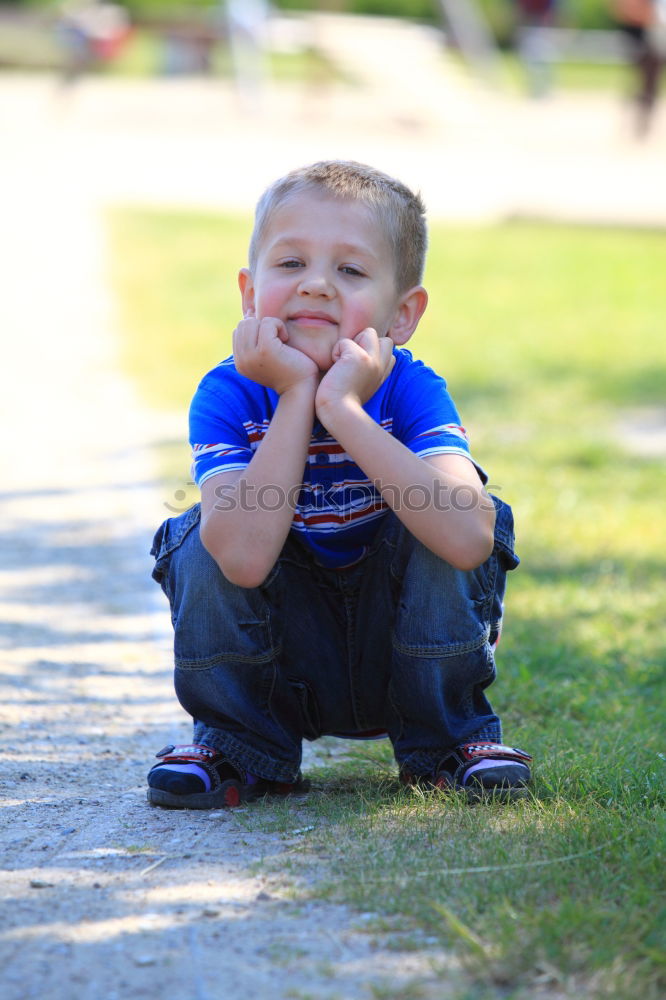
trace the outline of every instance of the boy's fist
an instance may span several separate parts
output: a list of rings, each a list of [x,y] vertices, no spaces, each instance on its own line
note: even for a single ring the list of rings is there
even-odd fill
[[[316,384],[318,369],[314,361],[301,352],[289,346],[286,327],[280,319],[272,317],[257,318],[251,317],[242,320],[233,333],[233,352],[235,365],[239,372],[257,383],[272,389],[281,394],[297,383],[310,379]]]
[[[344,397],[350,397],[362,405],[375,393],[389,375],[395,362],[393,354],[393,341],[388,337],[379,337],[374,329],[366,328],[358,333],[353,339],[342,338],[334,345],[332,354],[333,364],[320,383],[316,398],[317,408],[333,405]]]

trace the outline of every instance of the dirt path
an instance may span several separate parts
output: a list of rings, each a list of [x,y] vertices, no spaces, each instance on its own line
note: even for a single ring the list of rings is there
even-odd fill
[[[0,329],[5,347],[0,377],[2,492],[0,496],[0,671],[2,915],[0,934],[0,984],[3,1000],[162,997],[203,1000],[239,995],[246,998],[366,998],[423,979],[425,997],[454,995],[456,961],[427,947],[405,956],[363,929],[369,916],[315,900],[300,902],[280,870],[300,848],[300,817],[289,834],[248,831],[247,813],[181,814],[147,808],[144,787],[150,754],[169,739],[187,739],[189,728],[172,695],[169,620],[164,602],[150,578],[149,541],[165,510],[152,463],[151,445],[174,424],[144,410],[119,370],[113,304],[108,294],[101,211],[108,201],[129,200],[248,208],[265,182],[282,170],[312,158],[341,155],[373,161],[422,188],[435,216],[476,219],[547,207],[551,214],[613,217],[664,222],[663,132],[641,150],[623,141],[613,103],[595,104],[592,129],[564,100],[552,108],[564,139],[558,146],[534,108],[522,106],[510,117],[502,101],[484,105],[444,76],[441,104],[367,82],[369,98],[349,89],[304,94],[288,87],[269,95],[259,118],[242,113],[228,87],[196,81],[131,84],[91,81],[65,97],[44,79],[0,78],[0,125],[4,137],[0,182]],[[580,164],[570,154],[575,136],[589,154]],[[623,199],[628,169],[641,182]]]
[[[152,810],[145,802],[145,775],[151,754],[168,738],[188,740],[189,726],[172,695],[168,614],[158,589],[150,582],[148,550],[154,526],[165,514],[152,469],[150,444],[163,424],[144,413],[119,371],[113,334],[113,310],[104,287],[104,245],[94,204],[76,186],[53,176],[37,189],[20,185],[22,160],[15,146],[14,182],[3,198],[3,272],[7,282],[0,325],[11,333],[12,367],[4,366],[0,394],[5,415],[1,458],[5,481],[0,503],[2,566],[0,577],[2,776],[2,929],[0,933],[0,977],[3,1000],[146,997],[206,1000],[221,997],[368,997],[370,988],[431,972],[434,953],[407,957],[384,953],[358,916],[339,906],[296,902],[280,869],[298,847],[300,834],[248,833],[246,810],[208,815]],[[266,809],[261,826],[270,828],[271,810]]]
[[[0,325],[12,363],[1,366],[0,401],[3,409],[0,600],[1,668],[0,672],[2,916],[0,935],[0,989],[4,1000],[162,997],[203,1000],[226,996],[366,998],[375,989],[432,976],[433,963],[449,962],[429,949],[409,956],[387,951],[364,927],[368,917],[331,904],[297,901],[291,890],[293,876],[279,873],[300,846],[301,834],[249,832],[246,811],[205,815],[153,810],[145,802],[145,775],[152,754],[169,739],[188,740],[190,726],[174,701],[171,682],[170,627],[165,603],[149,576],[149,547],[154,528],[166,514],[152,465],[151,446],[170,422],[145,412],[119,370],[113,304],[108,296],[100,196],[86,159],[91,151],[78,117],[41,81],[0,82],[0,117],[13,138],[2,166],[0,260],[4,289],[0,302]],[[295,805],[290,830],[305,825]],[[271,829],[269,808],[259,826]],[[72,100],[86,103],[84,87]]]

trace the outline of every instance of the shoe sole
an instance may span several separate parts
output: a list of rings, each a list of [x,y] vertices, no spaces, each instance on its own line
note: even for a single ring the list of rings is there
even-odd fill
[[[251,802],[264,797],[301,797],[306,795],[310,788],[310,781],[303,780],[287,790],[246,787],[235,781],[229,780],[213,791],[186,795],[178,795],[161,789],[149,787],[147,791],[147,800],[149,804],[163,808],[205,810],[237,807],[247,802]]]
[[[464,794],[470,802],[488,802],[492,801],[503,802],[511,802],[520,799],[526,798],[529,794],[529,790],[527,786],[513,786],[509,787],[482,788],[464,787],[457,790]]]
[[[495,767],[486,769],[470,776],[469,782],[461,786],[461,790],[473,801],[484,801],[491,800],[505,802],[526,797],[529,793],[527,786],[531,778],[530,770],[523,764],[521,768],[523,775],[515,773],[516,769],[514,765],[505,765],[499,764]]]

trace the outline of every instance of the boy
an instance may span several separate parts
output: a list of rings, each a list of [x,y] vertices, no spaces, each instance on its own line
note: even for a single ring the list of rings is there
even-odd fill
[[[493,650],[498,638],[506,570],[515,567],[511,510],[484,490],[485,475],[471,460],[465,434],[442,379],[403,349],[426,308],[427,294],[421,283],[427,241],[422,200],[399,182],[362,164],[332,161],[295,170],[269,187],[258,204],[247,267],[238,275],[244,316],[233,335],[233,355],[203,378],[189,411],[194,473],[202,503],[163,524],[154,539],[155,575],[170,601],[175,633],[175,687],[180,703],[195,720],[193,745],[164,748],[148,777],[150,803],[171,808],[219,808],[270,793],[285,794],[306,788],[300,773],[302,738],[384,732],[390,736],[403,783],[509,797],[523,793],[530,778],[527,753],[501,744],[500,724],[483,692],[495,677]]]

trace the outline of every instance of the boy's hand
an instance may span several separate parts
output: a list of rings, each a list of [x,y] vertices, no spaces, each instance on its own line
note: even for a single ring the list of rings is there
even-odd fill
[[[393,341],[388,337],[379,337],[373,328],[365,328],[352,339],[342,338],[335,345],[332,352],[333,364],[320,383],[315,400],[317,414],[324,424],[323,414],[346,398],[363,405],[377,390],[389,375],[395,362],[393,355]]]
[[[239,372],[257,383],[272,389],[281,395],[298,383],[312,382],[314,392],[319,374],[317,366],[313,360],[287,344],[288,335],[284,323],[277,318],[265,317],[260,320],[253,317],[241,321],[233,334],[233,354],[236,367]]]

